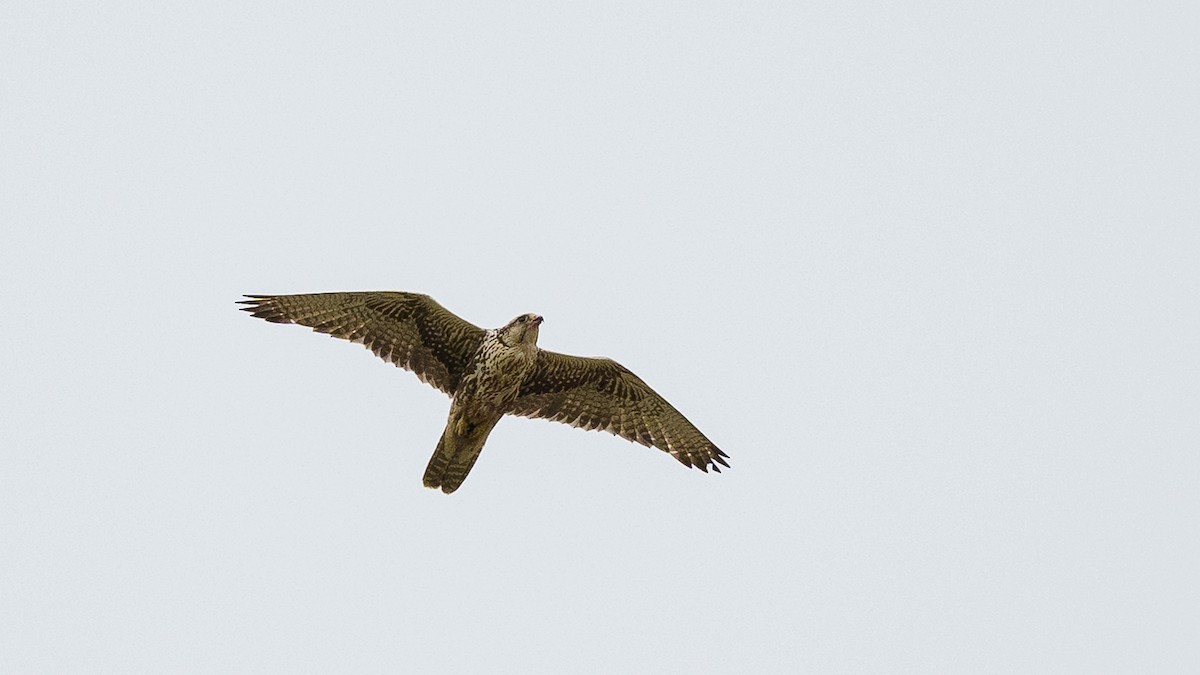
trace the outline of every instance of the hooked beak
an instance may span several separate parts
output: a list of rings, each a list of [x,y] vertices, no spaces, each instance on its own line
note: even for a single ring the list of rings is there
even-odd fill
[[[543,321],[544,320],[542,316],[536,316],[532,319],[531,324],[536,327],[540,325]]]

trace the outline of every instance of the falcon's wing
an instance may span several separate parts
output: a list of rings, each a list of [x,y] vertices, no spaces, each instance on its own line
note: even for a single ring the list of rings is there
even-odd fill
[[[292,295],[247,295],[248,300],[238,301],[248,306],[240,309],[271,322],[300,324],[335,337],[361,343],[383,359],[414,372],[420,379],[450,395],[455,391],[469,360],[483,340],[485,331],[450,312],[427,295],[401,292],[348,292]]]
[[[666,451],[686,466],[695,466],[706,472],[710,467],[719,472],[721,465],[728,467],[726,456],[677,410],[632,372],[611,359],[577,357],[539,349],[535,369],[522,385],[517,398],[506,412],[527,417],[549,419],[588,430],[604,430],[632,441]]]

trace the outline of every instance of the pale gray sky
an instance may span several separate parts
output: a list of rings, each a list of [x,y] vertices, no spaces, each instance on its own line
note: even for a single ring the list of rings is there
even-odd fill
[[[1199,11],[1195,3],[359,3],[16,2],[0,7],[0,322],[0,672],[1194,672],[1200,668],[1200,292]],[[467,483],[451,497],[422,488],[419,479],[444,423],[448,399],[359,347],[234,311],[239,294],[369,289],[425,291],[468,320],[494,327],[527,310],[543,314],[542,347],[618,359],[658,389],[730,455],[732,470],[709,476],[611,436],[520,418],[501,421]]]

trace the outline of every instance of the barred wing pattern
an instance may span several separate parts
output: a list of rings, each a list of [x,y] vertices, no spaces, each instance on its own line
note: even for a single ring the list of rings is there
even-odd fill
[[[527,417],[553,420],[588,430],[603,430],[646,446],[656,447],[670,454],[686,466],[720,472],[720,465],[727,467],[726,454],[713,445],[694,425],[636,375],[615,361],[605,358],[586,358],[539,350],[535,370],[525,381],[508,413]]]
[[[361,343],[382,359],[413,372],[423,381],[448,394],[453,395],[470,359],[483,340],[485,331],[453,314],[427,295],[401,292],[348,292],[289,295],[247,295],[241,309],[270,322],[300,324],[335,337]]]

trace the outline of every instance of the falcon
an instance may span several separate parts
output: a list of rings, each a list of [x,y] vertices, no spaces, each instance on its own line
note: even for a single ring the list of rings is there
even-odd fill
[[[424,474],[423,485],[449,494],[458,489],[475,463],[491,430],[505,414],[557,421],[588,430],[602,430],[643,445],[665,451],[686,466],[719,472],[728,457],[668,402],[632,372],[612,359],[571,356],[537,348],[541,316],[524,313],[498,329],[482,329],[453,314],[427,295],[404,292],[345,292],[289,295],[245,295],[240,309],[269,322],[298,324],[335,337],[362,344],[384,360],[415,373],[422,380],[452,397],[448,421]]]

